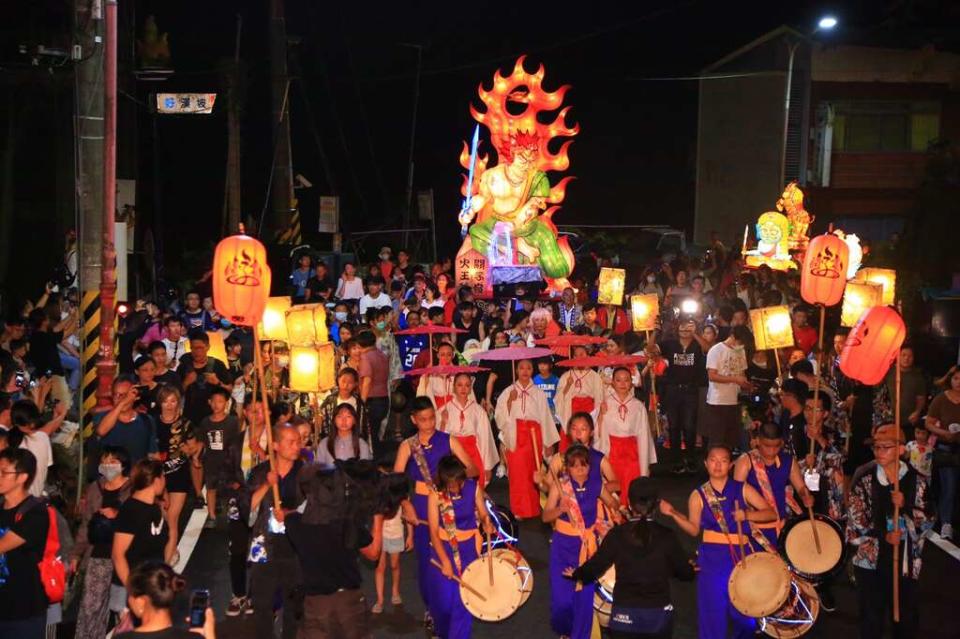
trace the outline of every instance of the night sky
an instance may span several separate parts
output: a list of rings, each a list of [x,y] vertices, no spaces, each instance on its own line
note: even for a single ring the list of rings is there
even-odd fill
[[[453,252],[458,229],[460,147],[474,129],[468,108],[480,83],[489,83],[497,67],[508,73],[519,54],[528,53],[528,71],[545,64],[547,90],[571,84],[566,102],[574,106],[569,119],[582,127],[570,151],[572,183],[561,211],[553,219],[558,223],[666,223],[690,229],[693,218],[698,82],[683,79],[783,23],[809,31],[821,14],[835,13],[842,25],[828,37],[839,42],[877,41],[906,29],[929,34],[929,28],[915,26],[946,10],[935,1],[818,3],[723,3],[701,0],[622,3],[606,2],[576,3],[326,2],[287,0],[287,33],[299,42],[291,47],[293,83],[291,90],[294,171],[307,177],[315,188],[300,192],[305,241],[316,241],[317,196],[339,194],[345,232],[399,227],[405,189],[417,52],[403,43],[424,45],[415,152],[415,190],[434,189],[441,254]],[[236,13],[243,15],[242,52],[246,90],[242,123],[243,210],[256,218],[263,207],[272,149],[271,135],[267,0],[202,2],[140,0],[134,4],[139,29],[149,13],[155,15],[161,31],[169,33],[175,74],[167,83],[141,84],[120,105],[144,113],[138,131],[140,180],[147,189],[153,174],[152,129],[144,106],[150,91],[221,91],[218,66],[233,53]],[[157,124],[161,216],[169,271],[184,270],[183,252],[207,250],[220,237],[226,152],[226,119],[222,100],[212,116],[159,117]],[[57,170],[50,156],[68,151],[71,98],[61,99],[56,112],[66,126],[49,127],[51,100],[44,95],[42,70],[20,98],[18,161],[37,170],[17,176],[18,211],[31,210],[29,220],[43,219],[56,204],[58,233],[68,225],[69,201],[54,203],[45,175]],[[24,5],[2,27],[4,61],[16,55],[10,41],[25,40],[24,32],[40,33],[44,14],[61,21],[67,2],[44,0]],[[56,261],[55,252],[23,244],[11,261],[26,260],[43,273]],[[73,176],[60,169],[56,193],[69,195]],[[153,215],[152,197],[141,197],[139,214],[145,222]],[[328,158],[329,181],[321,159],[321,148]]]

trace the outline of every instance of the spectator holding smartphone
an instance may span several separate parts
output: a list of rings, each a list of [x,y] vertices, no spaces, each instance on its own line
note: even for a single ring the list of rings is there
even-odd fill
[[[131,573],[129,580],[129,592],[127,600],[130,609],[140,621],[140,625],[136,630],[118,635],[117,639],[196,639],[198,634],[205,639],[215,639],[215,617],[211,608],[207,607],[203,627],[186,630],[174,628],[172,610],[177,595],[186,588],[186,581],[174,572],[170,565],[154,562],[144,563]]]

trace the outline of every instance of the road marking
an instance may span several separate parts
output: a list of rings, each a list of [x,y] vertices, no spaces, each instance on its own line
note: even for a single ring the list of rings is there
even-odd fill
[[[183,534],[179,541],[177,551],[178,549],[179,559],[176,565],[172,567],[177,574],[182,574],[196,546],[206,520],[208,512],[206,506],[202,509],[194,509],[189,519]],[[206,488],[204,487],[202,491],[204,496],[206,496]]]

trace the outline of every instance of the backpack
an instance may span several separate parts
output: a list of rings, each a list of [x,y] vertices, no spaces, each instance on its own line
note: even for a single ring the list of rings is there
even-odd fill
[[[15,520],[19,521],[25,513],[35,506],[41,506],[45,508],[48,515],[48,531],[42,558],[38,565],[39,573],[49,604],[59,603],[64,600],[66,585],[65,567],[60,556],[60,545],[56,513],[52,507],[37,498],[29,497],[18,507]]]

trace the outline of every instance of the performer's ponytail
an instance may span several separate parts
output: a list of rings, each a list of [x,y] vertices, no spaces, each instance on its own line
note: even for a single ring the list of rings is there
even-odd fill
[[[632,544],[643,549],[649,545],[652,533],[650,522],[659,505],[660,500],[658,490],[652,479],[648,477],[638,477],[631,482],[628,491],[630,506],[634,516],[630,523],[631,529],[629,539]]]

